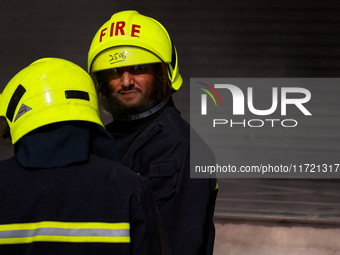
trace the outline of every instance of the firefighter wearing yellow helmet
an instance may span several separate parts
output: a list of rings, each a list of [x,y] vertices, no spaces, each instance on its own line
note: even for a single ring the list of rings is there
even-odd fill
[[[69,61],[57,58],[45,58],[34,62],[14,76],[0,95],[0,136],[5,135],[9,130],[15,149],[14,157],[0,161],[0,205],[0,254],[34,254],[38,255],[49,254],[131,254],[156,255],[160,254],[158,231],[155,216],[156,208],[150,200],[151,196],[143,178],[117,162],[116,148],[112,137],[104,128],[100,120],[95,87],[89,74],[78,66]]]
[[[158,21],[140,14],[135,11],[125,11],[116,14],[99,29],[94,38],[91,45],[88,56],[88,71],[94,75],[101,95],[101,100],[104,110],[112,114],[115,119],[132,119],[143,118],[160,109],[169,100],[170,94],[179,89],[182,83],[182,79],[179,73],[177,53],[166,30]],[[139,88],[140,83],[136,82],[134,87],[129,84],[126,85],[121,82],[117,85],[108,83],[112,78],[122,76],[125,70],[129,70],[135,74],[152,74],[156,79],[146,88]],[[139,93],[143,99],[133,101],[131,97],[135,96]],[[150,86],[154,87],[150,92]]]
[[[154,19],[141,14],[136,11],[122,11],[115,14],[99,28],[92,41],[88,55],[88,72],[92,74],[99,90],[101,103],[105,111],[112,113],[113,121],[105,127],[115,139],[121,162],[139,174],[151,181],[153,194],[158,206],[168,237],[171,248],[171,254],[212,254],[214,239],[213,211],[217,192],[216,179],[190,179],[190,127],[187,122],[183,120],[172,99],[172,94],[182,86],[182,78],[179,71],[177,51],[168,33],[162,24]],[[200,138],[192,145],[206,164],[213,165],[214,159],[212,152]]]

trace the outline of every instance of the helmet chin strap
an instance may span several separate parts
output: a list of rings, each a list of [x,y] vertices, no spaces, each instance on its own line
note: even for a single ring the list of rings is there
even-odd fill
[[[168,96],[158,104],[151,108],[143,112],[135,114],[128,115],[123,117],[115,118],[113,119],[117,120],[124,121],[129,121],[141,119],[149,116],[153,114],[158,111],[166,105],[170,98],[170,96]]]

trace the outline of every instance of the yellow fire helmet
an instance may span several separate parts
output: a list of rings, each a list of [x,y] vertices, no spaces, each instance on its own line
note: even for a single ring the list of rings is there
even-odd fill
[[[110,20],[105,23],[97,32],[91,44],[88,56],[88,72],[93,73],[107,69],[134,65],[156,63],[165,63],[167,67],[168,77],[174,91],[178,90],[182,84],[182,78],[179,72],[177,52],[166,29],[160,23],[154,19],[140,14],[135,10],[119,12],[113,15]]]
[[[89,74],[79,66],[67,60],[56,58],[43,58],[34,62],[15,75],[9,82],[3,91],[0,97],[0,136],[3,136],[10,128],[10,132],[13,145],[26,134],[40,127],[57,122],[70,121],[85,121],[95,123],[103,126],[101,121],[98,106],[98,102],[95,87]]]

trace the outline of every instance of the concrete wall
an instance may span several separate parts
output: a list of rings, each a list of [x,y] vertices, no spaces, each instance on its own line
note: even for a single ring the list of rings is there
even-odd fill
[[[340,235],[340,231],[338,228],[326,227],[321,227],[298,225],[272,224],[259,223],[257,224],[236,224],[231,222],[227,223],[216,223],[216,235],[214,255],[308,255],[340,255],[340,245],[339,241]]]

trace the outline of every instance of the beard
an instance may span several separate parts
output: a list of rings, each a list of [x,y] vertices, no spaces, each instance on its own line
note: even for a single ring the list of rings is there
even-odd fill
[[[160,86],[156,86],[156,88],[149,94],[145,94],[141,91],[138,91],[134,97],[129,99],[126,98],[119,93],[112,93],[106,96],[101,95],[101,103],[104,109],[110,113],[114,119],[123,119],[127,116],[141,113],[146,111],[150,109],[161,102],[165,97],[162,93]]]

